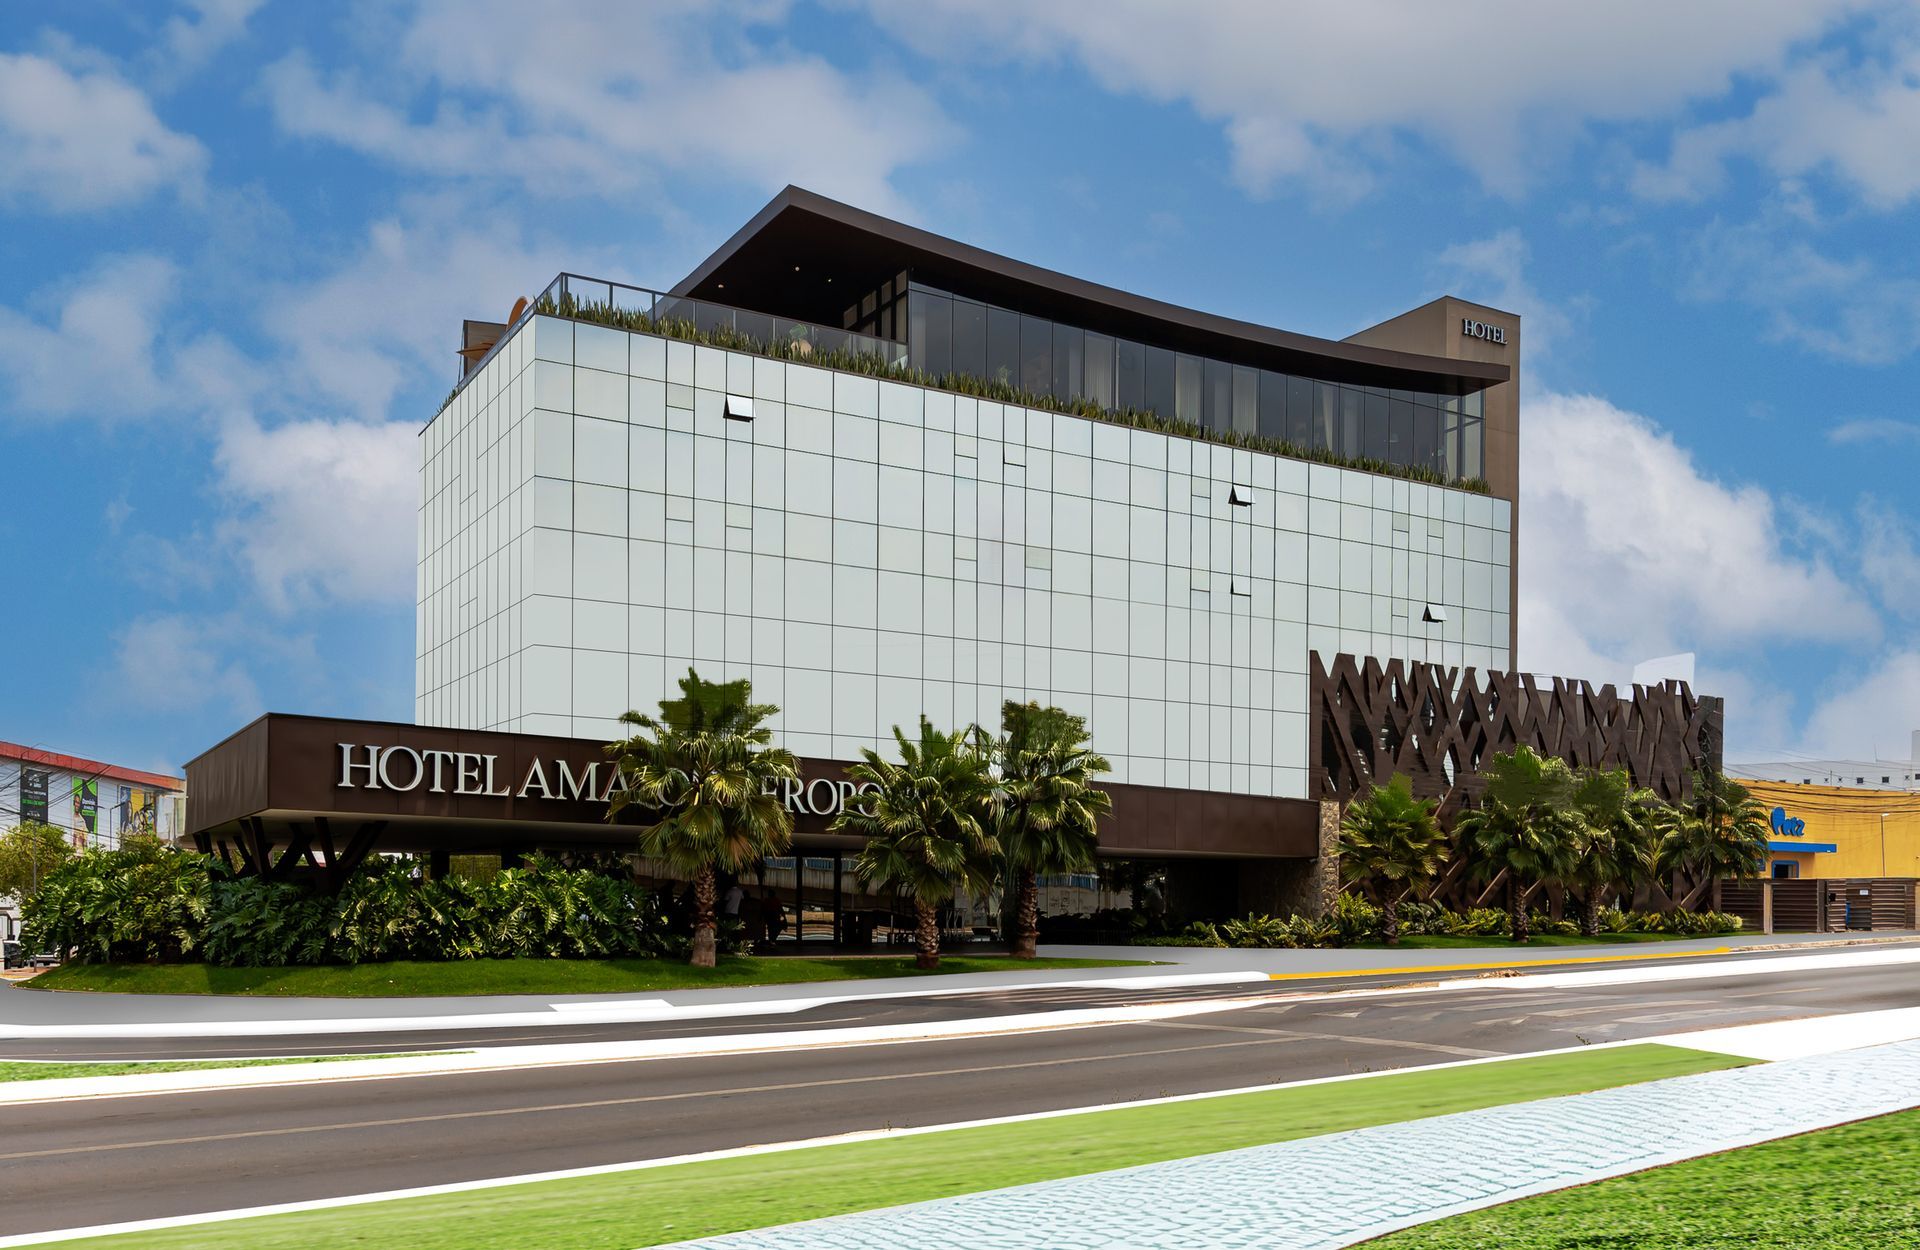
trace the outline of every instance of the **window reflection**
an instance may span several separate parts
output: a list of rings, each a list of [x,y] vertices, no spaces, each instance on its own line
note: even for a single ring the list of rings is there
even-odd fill
[[[1106,410],[1146,410],[1213,431],[1283,440],[1301,449],[1426,469],[1452,480],[1484,477],[1483,394],[1476,392],[1461,396],[1343,385],[1196,356],[1062,324],[913,284],[902,317],[908,324],[910,358],[917,367],[934,376],[958,373],[1005,383],[1039,396],[1088,401]],[[705,310],[687,309],[697,319]]]

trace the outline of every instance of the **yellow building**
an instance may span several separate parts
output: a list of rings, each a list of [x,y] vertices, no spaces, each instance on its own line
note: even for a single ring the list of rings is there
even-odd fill
[[[1775,878],[1920,878],[1920,793],[1753,780],[1741,781],[1770,814],[1770,875]]]

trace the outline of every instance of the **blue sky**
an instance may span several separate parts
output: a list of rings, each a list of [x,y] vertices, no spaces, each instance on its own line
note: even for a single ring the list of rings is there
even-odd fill
[[[266,708],[410,719],[415,433],[452,383],[460,318],[496,318],[562,268],[666,287],[790,181],[1020,258],[1192,306],[1336,338],[1448,291],[1524,315],[1521,668],[1614,680],[1651,655],[1697,651],[1700,688],[1727,695],[1735,757],[1903,755],[1920,718],[1920,512],[1912,485],[1920,454],[1920,264],[1914,250],[1920,159],[1920,10],[1874,3],[1348,4],[798,3],[530,5],[502,0],[320,5],[203,0],[173,9],[133,1],[13,7],[0,38],[0,524],[11,576],[0,737],[147,766],[176,765]]]

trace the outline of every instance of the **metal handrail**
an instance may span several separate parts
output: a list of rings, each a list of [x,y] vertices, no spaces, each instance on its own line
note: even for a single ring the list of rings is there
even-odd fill
[[[668,337],[717,339],[728,349],[761,352],[778,344],[782,357],[796,360],[845,354],[877,357],[886,366],[906,365],[909,351],[905,343],[616,282],[562,272],[527,306],[476,365],[464,369],[454,388],[457,394],[525,320],[540,314],[602,324],[629,323],[636,332],[657,333]]]

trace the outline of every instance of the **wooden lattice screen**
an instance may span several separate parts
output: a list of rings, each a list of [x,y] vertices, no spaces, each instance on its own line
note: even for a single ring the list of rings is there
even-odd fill
[[[1346,801],[1374,781],[1405,773],[1417,795],[1442,799],[1441,814],[1449,817],[1478,794],[1482,761],[1523,744],[1577,766],[1626,767],[1636,782],[1671,802],[1690,798],[1693,770],[1719,767],[1724,710],[1720,698],[1695,696],[1683,681],[1633,687],[1632,698],[1620,698],[1613,686],[1556,678],[1544,687],[1535,676],[1339,654],[1328,668],[1317,652],[1312,657],[1309,736],[1310,798]]]

